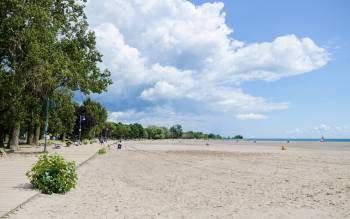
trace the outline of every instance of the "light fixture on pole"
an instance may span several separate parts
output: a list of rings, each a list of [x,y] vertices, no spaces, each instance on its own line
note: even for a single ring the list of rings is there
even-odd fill
[[[82,121],[85,121],[85,116],[81,115],[80,114],[79,127],[79,143],[81,146],[81,137],[82,125]]]

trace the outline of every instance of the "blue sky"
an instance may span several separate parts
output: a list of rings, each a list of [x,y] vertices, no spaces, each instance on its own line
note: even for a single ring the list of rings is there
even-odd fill
[[[328,49],[331,54],[331,61],[324,67],[307,74],[289,78],[285,78],[271,83],[252,82],[243,85],[243,89],[251,94],[260,95],[278,100],[287,100],[292,104],[288,110],[273,113],[270,120],[264,121],[255,131],[254,136],[296,136],[318,137],[316,133],[282,133],[285,130],[317,128],[320,124],[324,124],[332,128],[339,127],[347,130],[337,133],[329,133],[326,129],[322,134],[338,137],[349,137],[350,111],[350,86],[345,82],[350,81],[350,28],[347,28],[350,20],[350,2],[343,0],[334,1],[330,0],[314,1],[280,1],[276,0],[264,1],[233,1],[225,1],[227,16],[227,22],[236,29],[235,37],[252,42],[270,40],[276,36],[290,33],[302,37],[309,37],[322,46]],[[254,124],[247,124],[242,124],[248,135],[250,129]],[[268,126],[266,134],[260,132],[262,126]],[[276,129],[270,126],[280,127]]]
[[[182,124],[186,130],[192,129],[226,135],[242,134],[247,137],[318,137],[322,135],[329,137],[350,137],[350,94],[348,85],[350,64],[350,30],[348,26],[350,6],[349,1],[260,1],[202,1],[196,0],[191,3],[183,0],[149,1],[106,0],[103,4],[96,0],[89,0],[87,12],[92,29],[96,32],[98,46],[104,56],[103,66],[111,70],[114,83],[107,93],[94,97],[107,106],[110,113],[110,120],[126,122],[139,122],[145,125],[154,124],[161,125]]]

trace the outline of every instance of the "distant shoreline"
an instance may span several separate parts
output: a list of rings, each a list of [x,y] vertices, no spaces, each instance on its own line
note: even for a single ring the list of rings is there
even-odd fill
[[[321,139],[319,138],[247,138],[245,139],[241,139],[241,141],[267,141],[280,142],[284,142],[288,141],[293,142],[320,142]],[[332,138],[328,139],[324,139],[324,142],[350,142],[350,139],[343,139]]]

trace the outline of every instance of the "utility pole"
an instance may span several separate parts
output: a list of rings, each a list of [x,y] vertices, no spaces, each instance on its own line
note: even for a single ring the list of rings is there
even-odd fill
[[[81,144],[81,136],[82,126],[81,128],[82,124],[82,121],[86,120],[85,119],[85,117],[81,115],[80,114],[79,128],[79,144]]]

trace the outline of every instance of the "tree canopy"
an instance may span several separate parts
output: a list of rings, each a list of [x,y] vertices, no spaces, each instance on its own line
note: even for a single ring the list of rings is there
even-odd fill
[[[1,0],[0,5],[0,125],[0,144],[3,144],[4,136],[9,133],[11,139],[9,145],[14,147],[18,145],[18,138],[21,126],[25,120],[29,132],[28,136],[33,136],[31,134],[43,119],[42,111],[43,107],[49,99],[55,99],[55,90],[62,89],[73,91],[78,90],[85,94],[103,92],[111,82],[109,70],[100,70],[98,65],[102,60],[102,55],[96,50],[96,42],[94,33],[88,27],[87,18],[84,11],[86,1],[58,0],[41,0],[31,1]],[[59,117],[52,116],[52,120]]]

